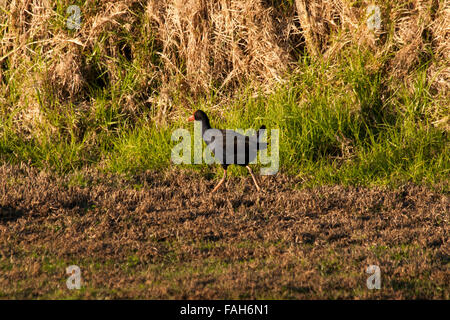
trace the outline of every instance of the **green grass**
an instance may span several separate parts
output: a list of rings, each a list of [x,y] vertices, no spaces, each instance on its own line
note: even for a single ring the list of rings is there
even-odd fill
[[[335,64],[327,64],[322,61],[305,58],[299,61],[297,71],[292,74],[287,82],[279,85],[270,94],[263,94],[250,83],[224,105],[220,117],[213,107],[223,96],[213,92],[208,96],[194,99],[190,108],[184,108],[186,116],[195,109],[203,109],[210,115],[213,127],[224,128],[256,128],[263,124],[269,129],[280,129],[280,171],[303,178],[304,186],[327,184],[378,185],[396,185],[409,182],[437,185],[448,191],[449,159],[449,133],[430,124],[435,107],[426,78],[426,65],[415,70],[416,79],[412,92],[399,83],[392,83],[382,69],[369,71],[364,67],[375,59],[371,54],[349,48]],[[156,106],[149,107],[143,100],[136,98],[136,108],[124,107],[127,97],[141,95],[140,73],[153,46],[152,39],[141,43],[133,60],[124,59],[118,62],[120,79],[100,87],[94,82],[89,93],[92,102],[88,110],[82,110],[74,103],[62,103],[50,91],[35,91],[45,120],[29,133],[18,132],[11,107],[19,100],[12,89],[5,105],[0,105],[0,161],[14,163],[29,162],[33,165],[63,173],[75,171],[87,166],[94,166],[108,171],[132,174],[149,169],[164,169],[176,166],[170,162],[171,149],[175,144],[170,137],[176,128],[187,128],[193,133],[192,124],[181,120],[173,120],[158,126],[152,119],[158,111]],[[222,175],[217,166],[184,165],[195,170]],[[6,74],[10,79],[10,87],[20,89],[16,75]],[[95,58],[103,53],[94,50],[90,53],[92,63],[101,64]],[[246,174],[244,168],[232,168],[232,175]],[[124,41],[132,42],[131,36],[123,35]],[[19,106],[14,109],[16,113],[27,106]]]

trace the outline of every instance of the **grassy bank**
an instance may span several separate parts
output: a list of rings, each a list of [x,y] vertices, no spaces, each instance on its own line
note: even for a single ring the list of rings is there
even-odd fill
[[[220,128],[255,128],[263,123],[270,129],[280,129],[280,171],[301,176],[307,184],[396,184],[408,181],[432,184],[446,183],[449,172],[449,144],[447,132],[431,124],[434,105],[424,78],[424,71],[418,70],[413,93],[401,87],[395,92],[384,92],[382,74],[369,72],[365,69],[366,59],[372,58],[359,52],[354,52],[352,57],[344,59],[341,64],[331,66],[307,60],[299,61],[299,72],[269,94],[259,92],[250,85],[235,98],[228,101],[219,109],[215,105],[215,95],[193,104],[180,119],[164,125],[155,125],[144,112],[133,124],[122,110],[114,93],[106,89],[97,92],[94,105],[96,109],[95,115],[81,113],[72,105],[46,110],[47,124],[25,136],[17,131],[11,114],[4,111],[2,115],[0,149],[2,161],[11,163],[30,162],[34,165],[55,170],[62,173],[80,169],[85,166],[94,166],[115,172],[133,173],[150,169],[171,167],[170,160],[171,149],[175,143],[171,141],[171,133],[177,128],[193,129],[184,121],[190,110],[203,109],[211,115],[213,126]],[[333,72],[333,82],[326,79]]]
[[[280,131],[280,171],[301,177],[305,185],[338,184],[375,185],[384,184],[397,185],[409,182],[437,185],[448,191],[449,157],[448,118],[450,101],[446,88],[448,81],[441,76],[449,70],[441,51],[448,43],[437,43],[432,36],[420,35],[414,57],[404,52],[398,39],[406,19],[425,18],[416,23],[418,30],[434,30],[433,36],[439,36],[436,24],[447,9],[443,3],[424,8],[412,0],[413,9],[405,13],[402,3],[380,4],[386,17],[381,32],[367,34],[367,44],[355,43],[358,32],[349,30],[353,40],[332,54],[325,51],[344,40],[345,36],[334,29],[326,36],[328,48],[311,50],[311,30],[294,19],[301,6],[289,0],[264,6],[257,2],[250,2],[260,10],[267,30],[285,26],[274,24],[270,17],[281,17],[292,27],[303,29],[304,38],[297,34],[286,38],[274,39],[263,32],[265,41],[276,43],[278,48],[256,47],[249,42],[255,36],[249,28],[257,26],[228,25],[247,41],[246,54],[262,64],[245,68],[238,62],[229,69],[224,53],[215,47],[203,48],[197,43],[198,53],[192,52],[189,42],[181,37],[166,39],[154,15],[152,1],[134,1],[100,5],[93,1],[76,2],[82,8],[83,22],[81,30],[66,30],[66,1],[57,1],[54,8],[31,9],[33,16],[23,16],[18,10],[23,8],[4,6],[2,14],[6,21],[2,26],[0,125],[0,161],[10,163],[24,162],[61,173],[73,172],[85,167],[94,167],[109,171],[133,174],[150,169],[170,168],[171,134],[176,128],[190,128],[185,119],[194,109],[202,109],[211,115],[213,126],[221,128],[255,128],[262,124]],[[210,64],[195,60],[208,50],[219,50]],[[207,65],[210,78],[198,75],[195,70]],[[266,55],[278,52],[271,63],[262,60],[261,49]],[[280,49],[285,48],[288,68],[283,69]],[[25,34],[29,37],[14,43],[8,36]],[[207,173],[216,172],[215,168],[190,166]],[[277,70],[274,82],[272,73],[262,67],[269,65]],[[350,7],[357,13],[365,12],[364,5]],[[210,43],[227,43],[224,37],[212,39]],[[188,34],[197,35],[187,25],[180,25]],[[211,19],[219,19],[214,8],[210,8]],[[214,78],[219,66],[223,68],[223,75]],[[364,16],[360,14],[358,24],[364,26]],[[241,15],[249,14],[246,8],[241,8]],[[245,174],[239,169],[233,169],[234,174]],[[245,59],[237,53],[232,59]]]

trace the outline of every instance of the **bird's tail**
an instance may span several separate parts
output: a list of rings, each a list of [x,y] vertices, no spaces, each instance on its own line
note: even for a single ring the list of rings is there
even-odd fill
[[[265,125],[262,125],[258,130],[256,134],[257,136],[257,149],[259,150],[263,150],[267,148],[267,143],[265,142],[260,142],[260,137],[262,134],[263,136],[266,129]]]

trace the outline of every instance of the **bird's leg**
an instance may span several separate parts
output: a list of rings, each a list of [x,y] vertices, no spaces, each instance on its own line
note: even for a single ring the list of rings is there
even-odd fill
[[[223,177],[217,185],[213,190],[211,193],[213,193],[218,190],[218,189],[224,182],[226,178],[227,172],[224,168],[224,172]]]
[[[257,189],[257,191],[260,191],[261,188],[260,187],[258,184],[256,179],[250,167],[248,166],[246,166],[246,167],[251,175],[254,183]]]

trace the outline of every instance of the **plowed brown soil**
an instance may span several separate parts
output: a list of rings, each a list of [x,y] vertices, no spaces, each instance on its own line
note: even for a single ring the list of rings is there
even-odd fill
[[[449,260],[450,252],[448,226],[450,203],[448,195],[436,192],[421,186],[410,185],[394,190],[386,188],[364,188],[336,186],[302,190],[294,189],[295,179],[281,175],[262,179],[263,193],[256,193],[250,178],[231,177],[226,187],[213,196],[209,194],[216,182],[189,171],[151,172],[129,178],[89,171],[76,175],[60,177],[24,166],[15,167],[5,165],[0,167],[0,297],[7,298],[235,298],[315,299],[320,298],[449,298]],[[81,268],[82,290],[69,290],[66,286],[66,267],[74,264]],[[381,270],[381,290],[369,290],[366,285],[368,265],[378,265]]]

